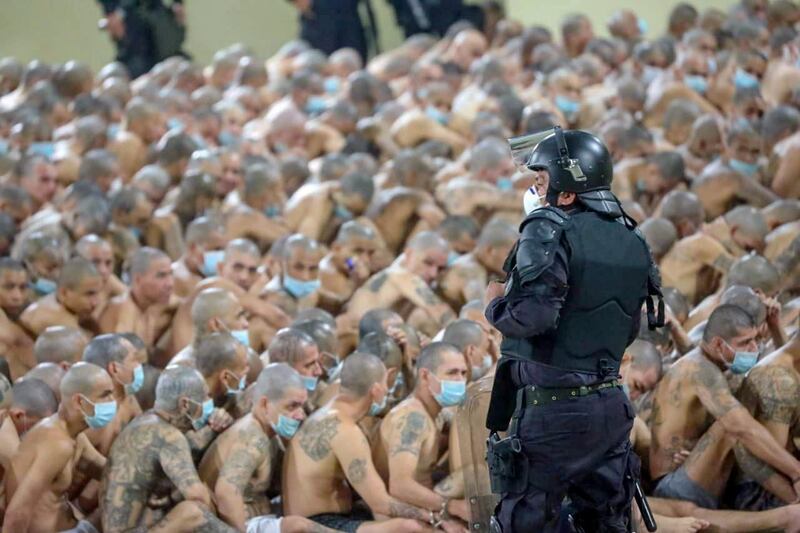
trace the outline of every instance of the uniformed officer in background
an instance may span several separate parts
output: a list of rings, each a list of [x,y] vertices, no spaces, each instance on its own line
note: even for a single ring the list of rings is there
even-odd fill
[[[488,287],[486,317],[504,336],[487,421],[491,433],[488,456],[493,491],[502,497],[492,521],[493,531],[512,532],[535,531],[629,532],[634,481],[638,480],[639,462],[628,441],[635,413],[621,387],[619,369],[624,350],[638,334],[642,305],[646,300],[650,325],[658,324],[652,296],[660,296],[660,282],[647,245],[610,190],[613,163],[608,150],[597,137],[582,131],[564,131],[556,129],[511,140],[512,150],[533,149],[526,166],[550,173],[545,206],[532,211],[521,224],[519,240],[506,260],[506,286],[496,283]],[[496,432],[509,430],[506,439],[500,439]],[[571,506],[562,510],[566,496]],[[659,315],[663,315],[663,304],[659,301]]]
[[[151,70],[154,65],[169,57],[178,55],[188,56],[182,49],[186,34],[183,0],[173,0],[167,5],[161,0],[98,0],[106,17],[101,20],[101,28],[108,32],[117,49],[116,60],[126,65],[133,79]]]
[[[379,54],[378,31],[371,0],[289,0],[299,12],[300,38],[312,46],[328,55],[342,48],[353,48],[358,52],[364,62],[366,62],[369,50]],[[366,30],[360,10],[362,6],[367,21]]]

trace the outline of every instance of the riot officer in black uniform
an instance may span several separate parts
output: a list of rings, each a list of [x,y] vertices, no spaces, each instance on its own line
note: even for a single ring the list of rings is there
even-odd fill
[[[635,413],[622,389],[618,373],[624,349],[636,338],[643,303],[647,301],[648,319],[653,327],[659,322],[652,297],[660,295],[660,282],[647,245],[610,190],[613,163],[607,149],[598,138],[584,131],[563,131],[557,127],[547,132],[511,139],[512,151],[529,150],[528,168],[549,171],[548,206],[534,210],[521,224],[520,238],[504,264],[507,277],[503,294],[487,304],[486,317],[504,336],[487,421],[491,433],[488,457],[493,492],[502,495],[491,524],[494,532],[629,532],[631,503],[638,482],[639,462],[628,441]],[[486,293],[491,297],[500,290],[490,286]],[[506,439],[498,436],[499,431],[508,431]],[[659,300],[659,315],[663,315],[663,303]]]

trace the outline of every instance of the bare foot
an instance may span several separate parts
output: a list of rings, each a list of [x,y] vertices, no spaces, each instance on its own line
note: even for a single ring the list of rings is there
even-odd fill
[[[704,520],[691,517],[680,518],[657,516],[658,533],[694,533],[709,527],[710,523]]]

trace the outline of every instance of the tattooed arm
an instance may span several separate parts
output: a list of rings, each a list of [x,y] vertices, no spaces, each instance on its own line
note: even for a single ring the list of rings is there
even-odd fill
[[[247,513],[244,498],[244,492],[254,473],[267,457],[269,452],[269,441],[260,429],[252,426],[238,430],[237,441],[220,470],[214,492],[220,517],[232,526],[242,532],[246,530]]]
[[[451,321],[455,319],[455,315],[450,306],[440,300],[439,298],[423,280],[415,276],[409,276],[408,278],[395,281],[398,287],[403,296],[410,301],[417,307],[423,310],[442,327],[446,325]]]
[[[184,435],[174,428],[163,427],[159,429],[161,434],[159,456],[159,462],[164,472],[185,500],[198,502],[210,508],[212,503],[208,488],[201,482],[194,465],[189,445]]]
[[[429,511],[401,502],[389,495],[383,482],[376,470],[372,461],[370,448],[366,438],[358,426],[340,426],[338,433],[331,441],[331,446],[350,484],[354,489],[365,501],[373,513],[393,517],[410,518],[428,522],[431,516]]]
[[[418,466],[420,450],[427,435],[433,432],[435,437],[436,430],[429,421],[426,415],[418,411],[408,411],[396,419],[392,425],[388,438],[389,492],[392,496],[406,502],[434,511],[439,511],[444,499],[429,488],[421,484],[413,477]]]
[[[733,396],[721,371],[708,361],[704,360],[699,362],[697,370],[692,377],[698,397],[705,408],[720,422],[727,433],[754,455],[793,480],[800,479],[800,463],[782,446],[777,443],[772,435],[760,424],[750,414]]]
[[[767,365],[762,367],[757,367],[747,376],[746,389],[753,392],[759,409],[758,422],[762,423],[778,443],[788,443],[790,436],[790,427],[796,408],[796,400],[800,394],[800,385],[795,377],[787,370],[779,367]],[[734,449],[739,466],[749,476],[778,497],[788,503],[795,501],[796,495],[789,480],[756,457],[743,446],[737,443]]]

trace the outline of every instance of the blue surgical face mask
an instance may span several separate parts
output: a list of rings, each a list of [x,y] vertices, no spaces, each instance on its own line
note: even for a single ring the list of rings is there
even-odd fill
[[[33,287],[36,293],[42,295],[48,295],[56,291],[58,285],[54,281],[44,278],[37,278],[33,285]]]
[[[504,191],[511,191],[513,188],[513,182],[509,177],[498,178],[496,185],[499,190]]]
[[[293,418],[287,417],[280,413],[277,424],[272,425],[273,430],[282,437],[286,439],[291,439],[297,431],[301,423],[300,421]]]
[[[183,121],[176,117],[171,117],[166,122],[168,130],[172,130],[183,131],[185,128]]]
[[[707,62],[709,73],[715,73],[717,70],[717,62],[715,57],[710,57]]]
[[[758,165],[754,163],[747,163],[737,159],[729,159],[729,165],[734,171],[738,172],[747,176],[754,176],[758,171]]]
[[[250,347],[249,333],[247,329],[241,329],[237,330],[231,330],[230,333],[237,341],[247,347]]]
[[[330,76],[324,80],[323,85],[325,91],[329,94],[336,94],[338,91],[341,85],[340,79],[335,76]]]
[[[237,147],[240,143],[240,138],[229,131],[224,130],[219,133],[218,137],[218,141],[221,146],[228,147]]]
[[[55,147],[54,143],[50,142],[37,142],[31,144],[29,149],[31,153],[41,155],[49,159],[53,158]]]
[[[557,95],[555,99],[555,103],[558,109],[566,116],[571,117],[578,113],[580,107],[580,103],[571,99],[565,97],[561,95]]]
[[[447,264],[447,266],[452,266],[453,263],[461,257],[461,255],[455,251],[451,250],[448,255]]]
[[[741,90],[744,89],[748,89],[757,88],[759,85],[759,81],[757,77],[744,70],[741,68],[737,68],[734,77],[734,83],[736,88]]]
[[[685,75],[684,80],[685,84],[691,89],[700,94],[705,94],[708,84],[706,78],[702,76],[696,75]]]
[[[107,128],[107,130],[106,134],[108,139],[110,140],[115,139],[120,130],[121,127],[119,123],[110,123]]]
[[[382,400],[380,403],[372,402],[369,412],[369,416],[375,417],[383,411],[385,407],[387,402],[388,394],[384,395]]]
[[[141,228],[135,226],[131,226],[130,228],[129,226],[129,230],[134,237],[135,237],[137,241],[141,241],[142,236],[142,232],[143,233]]]
[[[226,381],[227,395],[233,395],[239,393],[245,390],[246,386],[246,376],[242,376],[242,377],[238,379],[237,388],[230,388]],[[236,377],[232,372],[230,373]]]
[[[264,215],[268,218],[275,218],[281,215],[281,208],[276,205],[269,205],[263,209]]]
[[[320,114],[326,110],[328,106],[327,102],[322,96],[313,95],[308,98],[305,108],[306,112],[310,115],[316,115]]]
[[[336,204],[334,208],[334,215],[338,218],[346,220],[350,220],[355,218],[352,212],[344,206],[340,204]]]
[[[304,385],[308,392],[312,392],[316,389],[318,381],[318,377],[302,376],[303,381]]]
[[[8,153],[9,149],[9,144],[8,140],[4,139],[0,139],[0,155],[4,155]]]
[[[205,277],[211,277],[216,276],[218,271],[217,268],[218,263],[224,260],[224,251],[218,250],[213,251],[206,251],[203,255],[204,262],[202,268],[202,272]]]
[[[649,65],[644,65],[642,71],[642,80],[645,85],[649,85],[661,74],[662,70],[656,67]]]
[[[735,354],[734,360],[730,367],[732,373],[737,374],[743,374],[747,372],[758,362],[759,352],[751,352],[737,351]]]
[[[131,383],[124,386],[125,388],[126,394],[131,395],[137,393],[142,387],[144,383],[144,374],[143,367],[140,363],[133,371],[133,379]]]
[[[637,24],[640,35],[640,36],[644,36],[648,32],[649,26],[646,20],[640,17],[637,20]]]
[[[82,396],[87,402],[93,405],[94,409],[94,415],[90,416],[84,413],[84,418],[88,426],[93,429],[99,429],[108,425],[115,417],[117,410],[117,404],[115,400],[95,403]]]
[[[428,105],[425,111],[427,116],[434,120],[442,125],[447,125],[449,122],[449,116],[447,113],[432,105]]]
[[[463,402],[466,395],[466,381],[439,380],[441,385],[441,391],[433,396],[441,407],[448,407],[458,405]]]
[[[287,274],[283,274],[283,285],[287,292],[295,298],[300,299],[311,294],[320,288],[320,279],[316,279],[308,281],[302,281],[292,277]]]
[[[201,404],[193,401],[191,402],[197,405],[201,405],[202,409],[202,412],[199,418],[195,419],[190,418],[192,426],[195,431],[198,431],[205,427],[209,420],[214,408],[213,400],[209,398]]]

